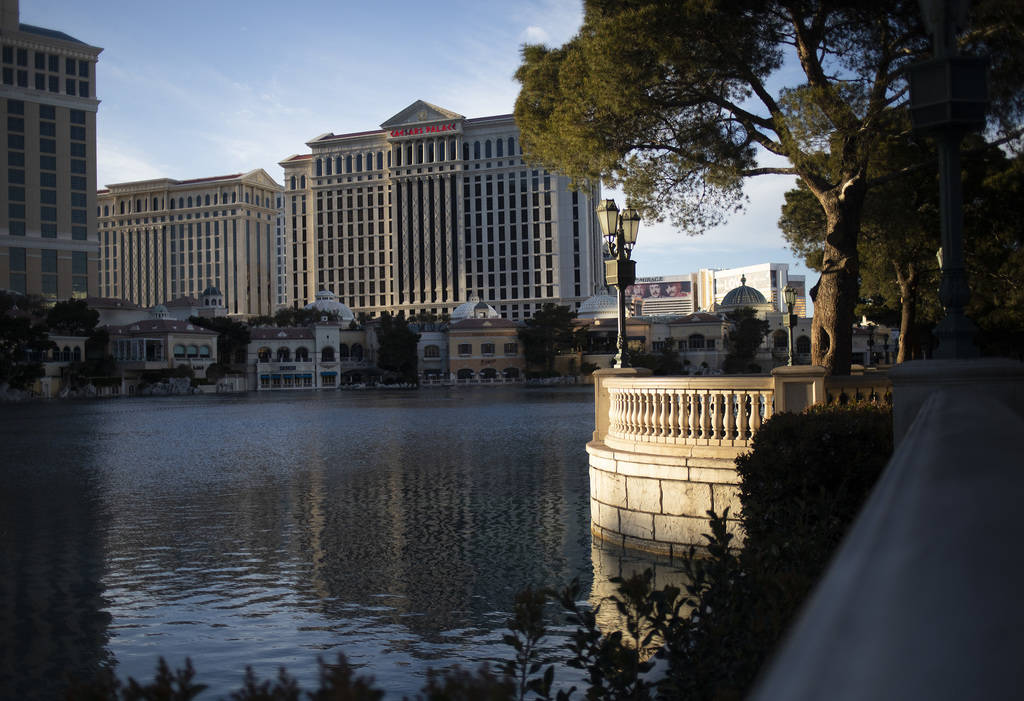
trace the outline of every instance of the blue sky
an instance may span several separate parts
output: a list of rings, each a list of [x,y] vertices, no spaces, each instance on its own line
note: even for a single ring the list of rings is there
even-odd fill
[[[305,142],[323,133],[371,130],[418,98],[471,117],[510,113],[519,88],[513,77],[523,42],[559,45],[576,33],[583,17],[581,0],[519,0],[510,3],[458,0],[443,3],[379,0],[375,2],[186,0],[160,4],[151,0],[21,0],[21,21],[62,31],[102,49],[97,70],[96,93],[100,100],[97,136],[99,185],[156,177],[187,179],[263,168],[278,181],[283,177],[278,162],[291,154],[308,152]],[[685,237],[668,224],[643,223],[634,255],[640,276],[681,274],[707,267],[723,268],[766,262],[789,262],[791,273],[808,275],[809,286],[818,279],[787,248],[776,226],[783,193],[793,185],[791,177],[761,176],[746,183],[749,202],[746,213],[699,237]]]

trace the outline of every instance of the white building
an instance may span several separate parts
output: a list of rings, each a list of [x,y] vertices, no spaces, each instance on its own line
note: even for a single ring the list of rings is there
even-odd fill
[[[788,272],[788,263],[763,263],[724,270],[700,269],[696,275],[697,295],[700,311],[712,311],[723,302],[725,295],[743,284],[740,279],[746,277],[746,285],[759,291],[771,304],[774,310],[785,311],[784,288],[792,284],[797,290],[798,298],[795,312],[802,316],[806,315],[806,290],[803,276],[792,276],[792,282]]]
[[[570,191],[568,178],[526,165],[522,157],[518,130],[511,115],[470,118],[419,100],[372,130],[345,134],[323,134],[306,143],[311,152],[282,160],[285,182],[286,291],[289,305],[302,306],[320,289],[331,290],[354,310],[375,318],[383,311],[443,315],[474,296],[494,306],[506,320],[524,319],[548,302],[576,307],[603,285],[602,247],[594,209],[597,192]]]

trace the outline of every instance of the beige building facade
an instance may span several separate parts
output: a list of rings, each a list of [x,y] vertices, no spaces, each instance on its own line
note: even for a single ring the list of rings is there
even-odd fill
[[[284,169],[284,232],[286,295],[290,306],[303,306],[321,289],[331,290],[353,310],[373,318],[383,311],[443,315],[473,297],[488,302],[510,321],[527,318],[545,302],[577,306],[602,286],[601,241],[594,212],[596,191],[570,191],[568,179],[527,165],[522,158],[518,130],[511,115],[471,119],[419,100],[372,130],[358,133],[321,135],[306,143],[312,152],[289,157],[280,163]]]
[[[0,288],[57,300],[80,298],[94,293],[98,259],[95,210],[96,174],[96,62],[101,50],[61,32],[20,23],[18,0],[0,0],[0,118],[4,135],[0,149]]]
[[[261,168],[246,173],[179,181],[167,178],[114,184],[99,192],[97,203],[99,241],[98,296],[122,298],[146,307],[184,296],[197,297],[210,287],[221,291],[227,314],[234,316],[271,315],[277,307],[277,220],[281,187]]]

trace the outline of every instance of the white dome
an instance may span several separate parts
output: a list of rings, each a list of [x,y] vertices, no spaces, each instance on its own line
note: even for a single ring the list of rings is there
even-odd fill
[[[617,318],[617,297],[607,294],[597,294],[584,301],[580,306],[577,314],[577,318],[590,319]]]
[[[474,318],[500,318],[500,314],[490,305],[475,298],[473,298],[455,308],[451,313],[449,318],[453,322]]]
[[[316,301],[305,306],[305,309],[310,310],[314,309],[326,313],[336,313],[340,321],[352,321],[355,317],[351,309],[346,305],[338,300],[335,294],[328,290],[321,290],[316,295]]]
[[[159,319],[165,319],[170,317],[169,311],[165,305],[161,304],[158,304],[151,308],[149,313],[152,318]]]

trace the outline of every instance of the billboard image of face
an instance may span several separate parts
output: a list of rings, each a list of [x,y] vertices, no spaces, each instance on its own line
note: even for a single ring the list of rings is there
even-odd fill
[[[638,283],[626,288],[626,297],[632,299],[686,298],[691,296],[690,281],[671,281],[667,282]]]

